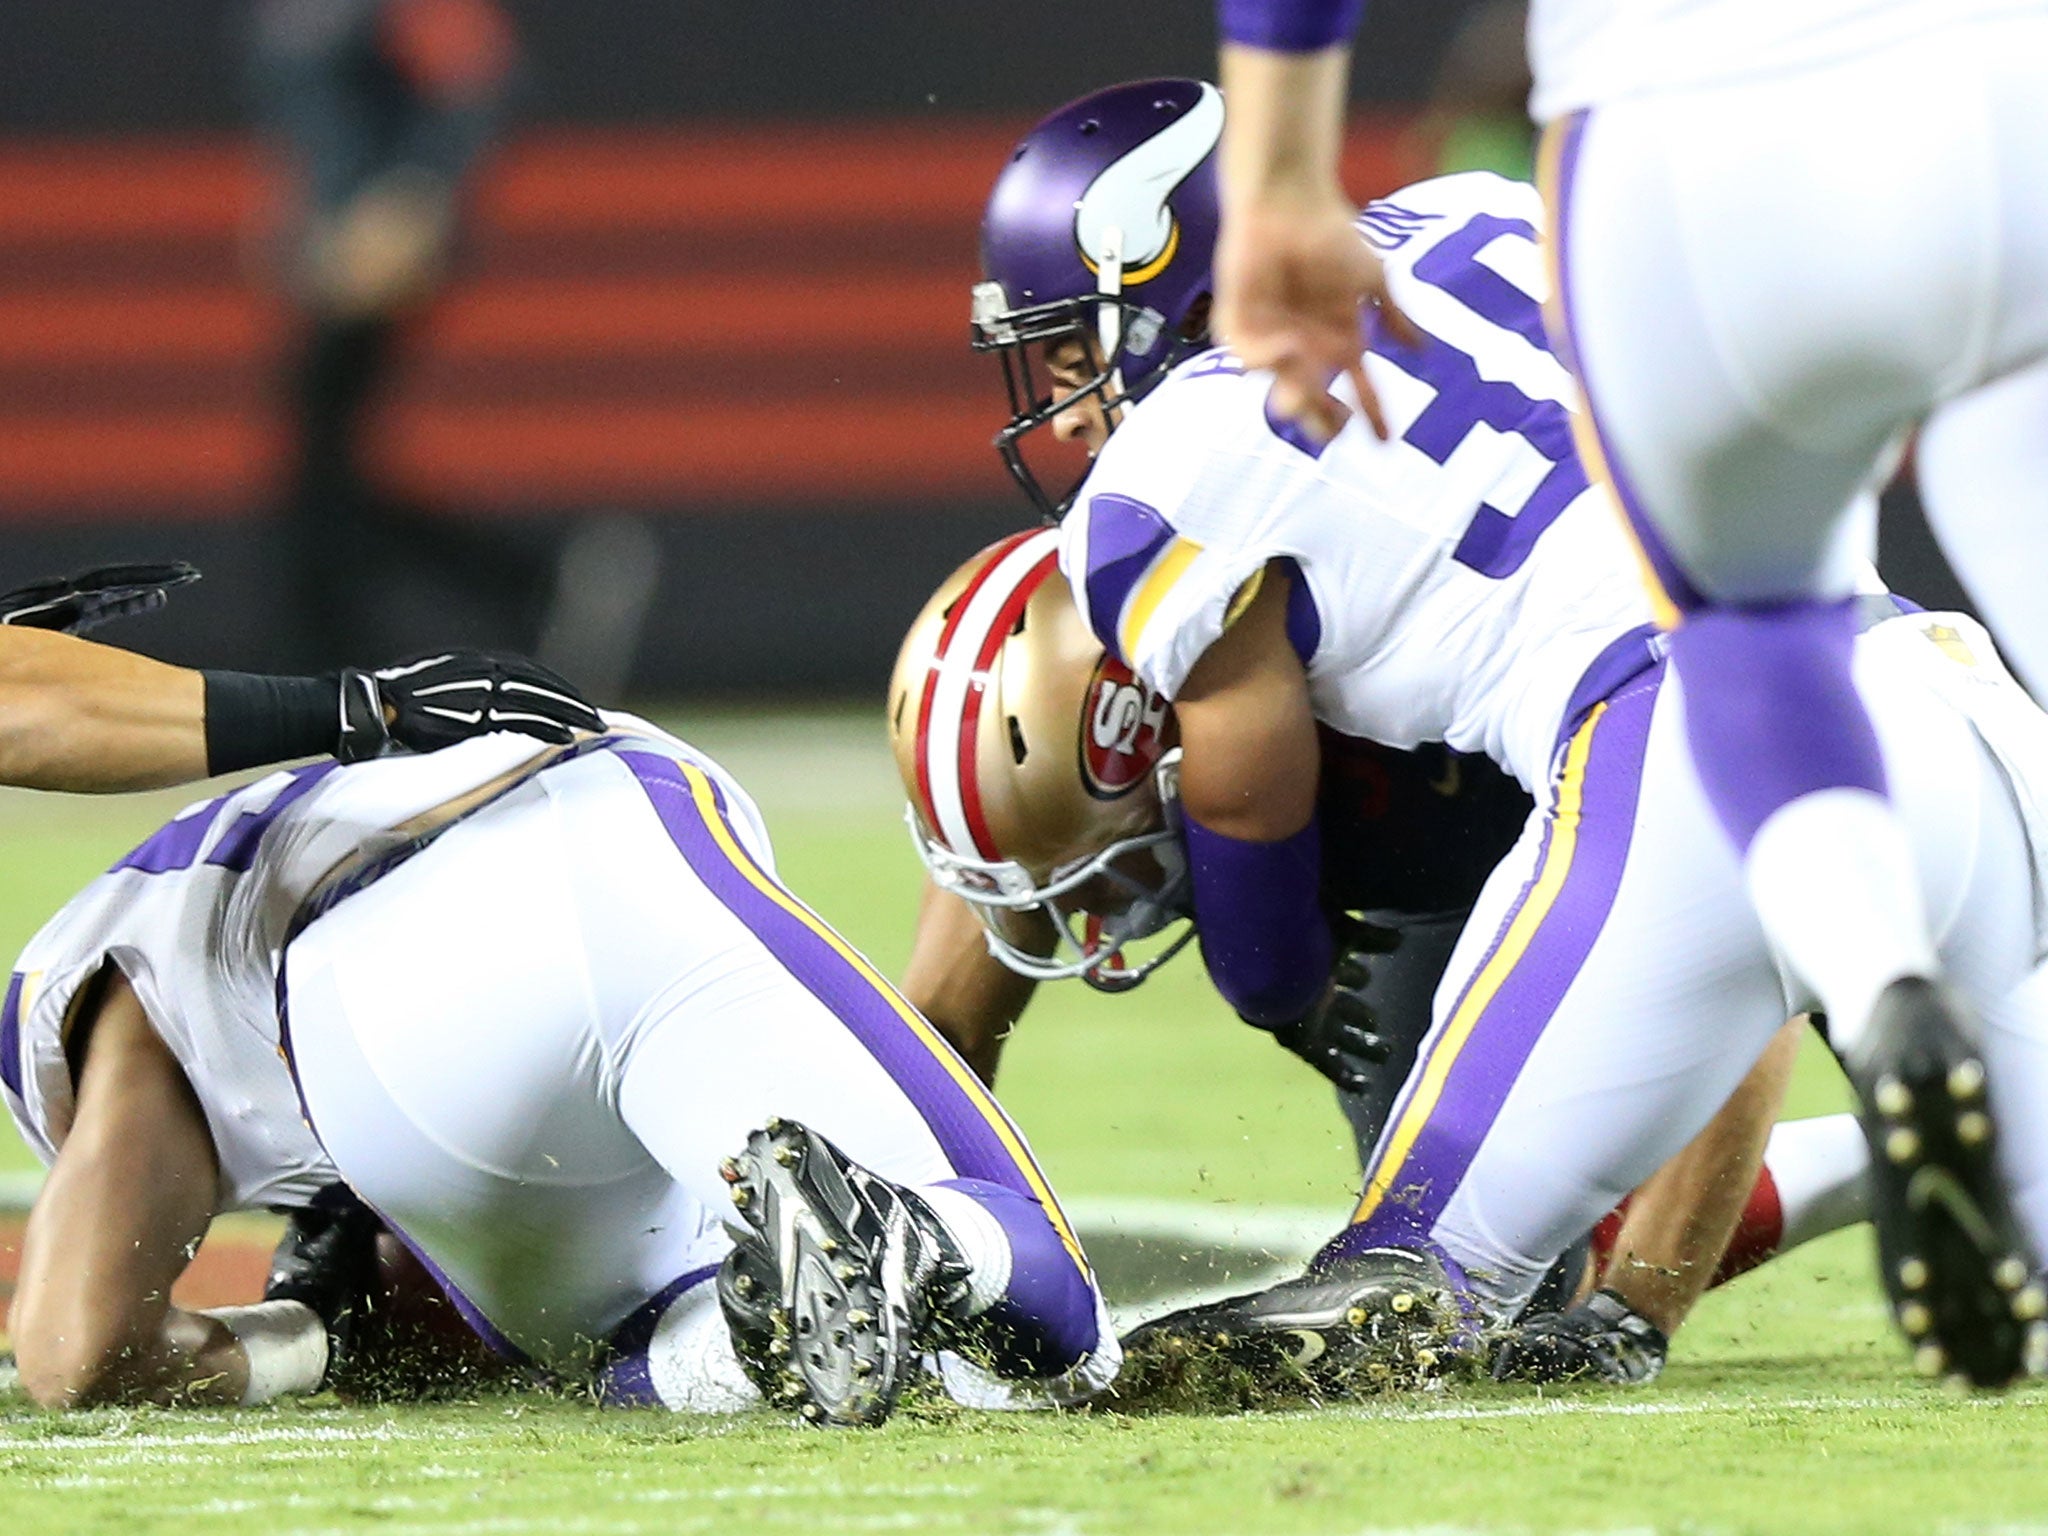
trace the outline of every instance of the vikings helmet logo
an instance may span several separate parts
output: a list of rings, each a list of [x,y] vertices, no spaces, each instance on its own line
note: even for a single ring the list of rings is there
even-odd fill
[[[1160,275],[1172,262],[1180,246],[1180,230],[1167,199],[1217,146],[1225,117],[1222,97],[1215,87],[1204,83],[1195,104],[1171,125],[1143,141],[1099,172],[1075,205],[1075,242],[1089,271],[1119,273],[1122,286],[1136,286]]]

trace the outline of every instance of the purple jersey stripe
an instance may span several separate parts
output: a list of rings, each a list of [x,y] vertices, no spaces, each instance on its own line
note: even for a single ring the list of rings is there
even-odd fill
[[[16,971],[11,977],[5,994],[4,1003],[0,1003],[0,1080],[18,1098],[23,1097],[23,1075],[20,1060],[20,1003],[24,977]]]
[[[167,823],[115,864],[110,872],[128,869],[147,874],[156,874],[189,868],[197,859],[199,851],[227,797],[223,796]]]
[[[206,857],[206,864],[245,874],[254,863],[262,838],[284,811],[340,766],[334,762],[324,762],[291,770],[292,781],[277,793],[266,806],[237,817]]]
[[[1224,42],[1284,52],[1313,52],[1351,40],[1364,11],[1364,0],[1218,0],[1218,27]]]
[[[1456,1191],[1546,1026],[1602,931],[1620,885],[1632,839],[1642,764],[1663,671],[1661,666],[1627,687],[1587,724],[1578,812],[1563,877],[1520,953],[1495,983],[1462,1039],[1453,1028],[1439,1027],[1398,1102],[1369,1173],[1357,1241],[1368,1246],[1424,1242]],[[1561,848],[1560,817],[1554,808],[1536,870],[1511,909],[1493,946],[1449,1015],[1452,1024],[1484,984]],[[1400,1129],[1420,1107],[1426,1116],[1402,1153]],[[1451,1052],[1447,1071],[1431,1069],[1443,1051]],[[1423,1099],[1435,1079],[1434,1102]]]
[[[821,931],[763,891],[726,852],[701,811],[683,766],[666,756],[622,750],[616,756],[633,771],[667,833],[700,881],[757,937],[786,970],[844,1024],[893,1079],[930,1128],[957,1175],[992,1182],[1037,1201],[1033,1178],[1005,1146],[995,1123],[1001,1112],[984,1098],[978,1102],[938,1053],[947,1048],[935,1035],[929,1043],[912,1029],[895,1001],[844,957]],[[740,848],[715,781],[707,778],[727,842]],[[955,1057],[957,1073],[972,1073]]]
[[[1088,501],[1084,585],[1090,625],[1108,652],[1129,665],[1129,658],[1121,655],[1118,633],[1120,617],[1133,591],[1175,534],[1158,510],[1136,499],[1113,493],[1093,495]]]

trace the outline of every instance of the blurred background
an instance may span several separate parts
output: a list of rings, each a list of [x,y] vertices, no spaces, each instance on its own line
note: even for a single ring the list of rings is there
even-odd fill
[[[8,0],[0,58],[0,577],[10,584],[100,560],[185,557],[203,566],[206,583],[116,639],[189,663],[276,667],[376,660],[444,640],[536,648],[599,696],[750,701],[879,697],[900,631],[946,570],[1029,515],[988,445],[1003,413],[999,380],[965,345],[979,203],[1013,138],[1060,101],[1120,77],[1211,72],[1213,21],[1198,0],[1131,0],[1062,17],[932,0],[861,6],[754,0]],[[1376,7],[1360,43],[1349,187],[1361,199],[1448,165],[1528,171],[1518,5],[1439,1]],[[1889,508],[1886,551],[1895,585],[1933,602],[1952,592],[1905,502]]]

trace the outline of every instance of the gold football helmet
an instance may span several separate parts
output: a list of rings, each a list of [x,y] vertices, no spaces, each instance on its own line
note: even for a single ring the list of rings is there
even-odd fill
[[[888,693],[890,727],[914,841],[936,885],[967,901],[984,923],[991,952],[1010,969],[1039,981],[1079,975],[1103,991],[1130,988],[1192,938],[1191,924],[1140,963],[1127,959],[1124,948],[1188,918],[1187,875],[1176,810],[1178,753],[1170,705],[1106,652],[1083,622],[1057,566],[1057,530],[1038,529],[1008,537],[975,555],[942,585],[908,631]]]

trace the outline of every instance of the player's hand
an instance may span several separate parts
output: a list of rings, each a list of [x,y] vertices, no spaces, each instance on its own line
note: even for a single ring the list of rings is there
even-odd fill
[[[170,589],[198,580],[201,572],[185,561],[105,566],[64,578],[30,584],[0,596],[0,624],[30,627],[80,634],[111,620],[152,611],[165,605]]]
[[[423,753],[491,732],[510,731],[555,744],[567,744],[577,732],[600,732],[606,727],[597,712],[565,679],[535,662],[511,654],[473,651],[427,653],[372,671],[345,669],[340,676],[342,732],[335,756],[348,763],[380,755],[395,745]]]
[[[1241,200],[1224,220],[1217,251],[1215,333],[1247,367],[1274,371],[1270,408],[1324,442],[1335,435],[1349,416],[1348,408],[1329,392],[1335,378],[1349,376],[1373,432],[1384,440],[1389,434],[1386,419],[1363,365],[1365,308],[1376,309],[1383,324],[1401,339],[1413,342],[1418,334],[1389,298],[1384,266],[1353,226],[1356,211],[1337,189],[1285,186],[1260,191]]]
[[[1368,1068],[1385,1060],[1389,1049],[1377,1030],[1377,1019],[1363,995],[1370,980],[1369,955],[1389,953],[1398,945],[1399,935],[1347,917],[1339,920],[1337,957],[1330,980],[1316,1004],[1304,1018],[1269,1029],[1275,1039],[1347,1093],[1362,1092],[1371,1082]]]

